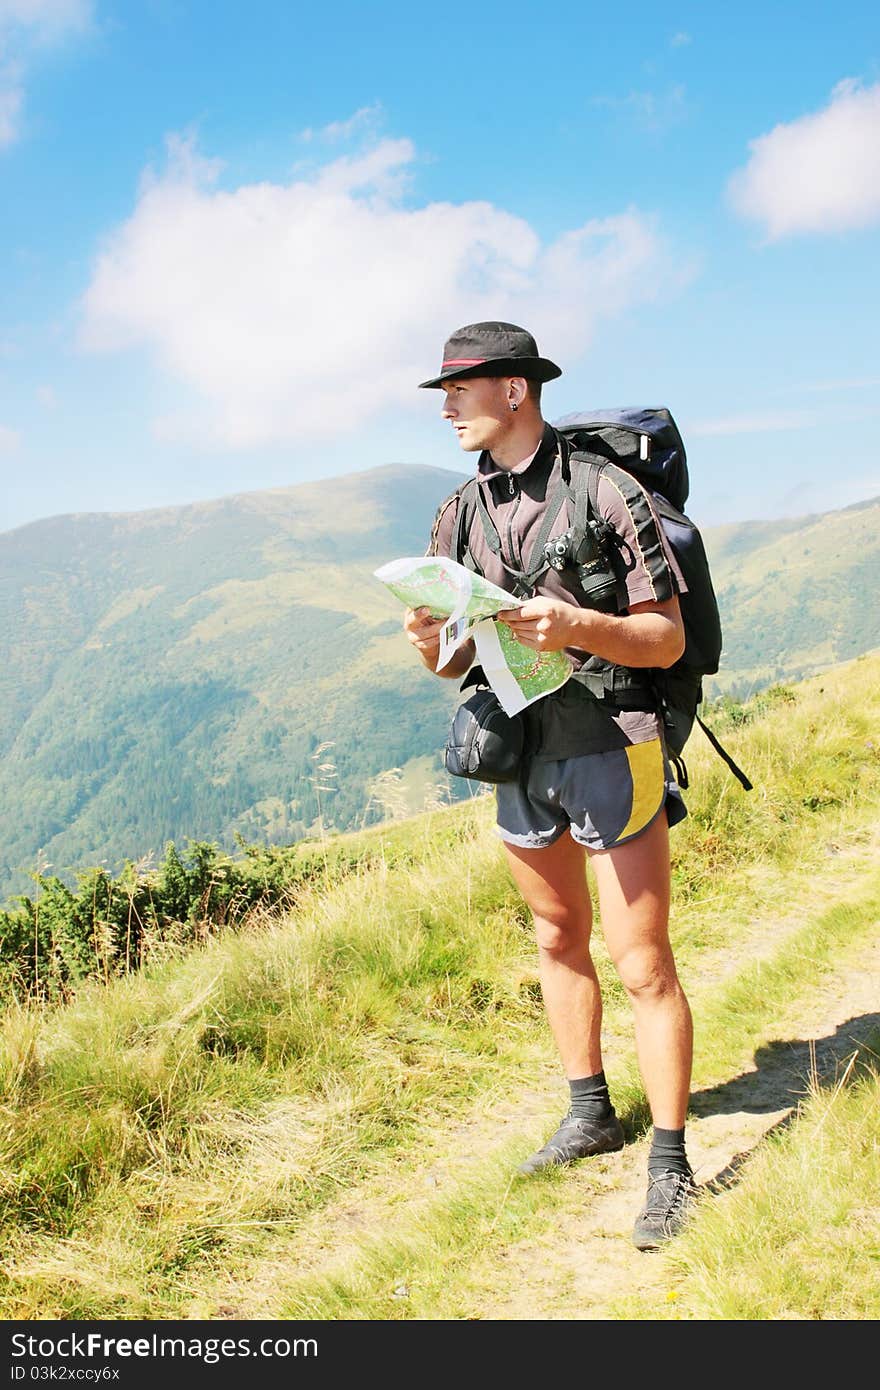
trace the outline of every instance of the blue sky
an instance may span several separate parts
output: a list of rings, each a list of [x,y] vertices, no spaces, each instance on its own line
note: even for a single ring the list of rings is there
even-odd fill
[[[509,0],[432,14],[408,4],[187,3],[183,0],[0,0],[0,530],[59,513],[140,509],[295,483],[396,461],[469,468],[439,414],[438,394],[414,389],[438,368],[444,339],[458,325],[490,317],[524,323],[565,373],[544,390],[547,416],[612,405],[667,404],[689,446],[692,516],[703,524],[800,515],[880,495],[880,274],[880,9],[874,0],[831,4],[561,3],[538,7]]]

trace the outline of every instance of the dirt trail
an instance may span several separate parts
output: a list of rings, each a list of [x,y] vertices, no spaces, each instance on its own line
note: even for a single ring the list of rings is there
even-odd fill
[[[740,1165],[768,1131],[788,1120],[806,1090],[812,1069],[826,1081],[838,1076],[855,1049],[880,1029],[880,939],[855,967],[838,974],[824,994],[822,1011],[801,1022],[798,1038],[759,1049],[753,1065],[722,1085],[694,1094],[688,1124],[688,1151],[698,1182],[707,1194],[721,1195]],[[557,1230],[537,1247],[533,1244],[506,1251],[505,1264],[516,1273],[517,1293],[484,1307],[482,1317],[494,1319],[605,1319],[616,1304],[635,1294],[665,1298],[670,1279],[662,1256],[637,1252],[629,1240],[634,1218],[644,1194],[647,1145],[644,1141],[602,1160],[608,1188],[596,1197],[593,1182],[580,1210],[568,1208],[563,1231]],[[571,1171],[572,1183],[587,1186],[574,1167]]]
[[[603,1319],[618,1316],[621,1303],[634,1294],[665,1299],[670,1277],[662,1254],[641,1254],[631,1244],[632,1221],[644,1196],[647,1140],[614,1154],[573,1165],[564,1176],[568,1191],[559,1218],[545,1234],[482,1257],[484,1294],[470,1316],[493,1320]],[[190,1316],[275,1319],[293,1274],[341,1272],[367,1241],[413,1218],[423,1191],[425,1204],[467,1177],[468,1166],[485,1160],[500,1140],[530,1142],[558,1120],[559,1075],[550,1061],[543,1076],[532,1076],[530,1086],[500,1104],[476,1106],[470,1116],[425,1135],[419,1172],[404,1184],[386,1168],[318,1213],[295,1232],[269,1239],[245,1281],[222,1280]],[[787,1121],[803,1095],[812,1071],[833,1079],[856,1049],[880,1028],[880,933],[855,963],[823,979],[821,994],[779,1020],[779,1041],[762,1048],[724,1083],[693,1093],[688,1124],[688,1150],[698,1183],[719,1201],[743,1160],[770,1129]],[[867,871],[877,865],[880,832],[874,827],[829,846],[821,874],[801,877],[798,894],[777,890],[787,910],[770,921],[767,892],[753,923],[744,920],[738,947],[708,954],[701,962],[702,987],[709,990],[762,954],[770,955],[785,937],[829,904],[856,896]]]

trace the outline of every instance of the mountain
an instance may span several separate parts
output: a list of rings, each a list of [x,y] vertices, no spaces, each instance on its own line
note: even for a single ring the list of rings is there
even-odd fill
[[[231,850],[237,834],[252,842],[289,843],[321,828],[351,829],[381,817],[384,796],[416,811],[433,797],[469,795],[469,787],[445,776],[440,754],[458,683],[430,679],[401,634],[402,606],[372,577],[376,567],[397,556],[423,553],[437,505],[465,476],[439,468],[394,465],[325,481],[141,513],[58,516],[0,536],[0,897],[29,890],[38,858],[62,878],[103,860],[112,872],[125,860],[161,854],[167,840],[207,839]],[[880,588],[880,499],[819,516],[707,528],[704,532],[725,629],[722,670],[706,684],[706,694],[740,697],[775,681],[799,678],[880,645],[880,616],[872,600]],[[400,768],[402,778],[375,782],[378,775]]]
[[[795,519],[744,523],[705,529],[704,536],[723,622],[724,644],[720,673],[704,684],[709,698],[723,692],[741,698],[775,681],[797,680],[880,646],[880,615],[875,598],[880,591],[880,497],[838,510]]]
[[[347,829],[364,821],[371,779],[383,770],[410,765],[424,789],[445,776],[439,754],[457,683],[430,679],[401,633],[402,605],[372,576],[375,568],[398,555],[423,554],[436,507],[463,477],[443,469],[400,465],[304,485],[235,496],[212,502],[137,513],[61,516],[0,535],[0,895],[29,890],[38,852],[64,878],[75,868],[162,852],[167,839],[209,839],[231,848],[236,836],[287,843],[321,823]]]

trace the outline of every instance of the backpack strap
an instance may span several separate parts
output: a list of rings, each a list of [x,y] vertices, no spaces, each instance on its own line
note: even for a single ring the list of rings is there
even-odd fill
[[[601,522],[598,506],[598,478],[605,461],[599,462],[579,450],[576,455],[580,465],[575,471],[577,480],[573,482],[571,460],[576,452],[570,439],[556,431],[561,457],[561,475],[568,497],[573,501],[572,525],[571,530],[574,535],[583,535],[591,515],[596,520]]]
[[[568,446],[566,479],[570,496],[574,502],[571,531],[574,538],[583,537],[589,524],[592,528],[597,541],[607,554],[613,548],[619,548],[621,541],[615,527],[602,514],[599,507],[598,490],[601,477],[610,460],[590,455],[580,450],[572,450],[569,441],[560,436],[561,441]],[[571,462],[573,458],[577,460],[578,466],[572,475]]]
[[[476,479],[472,477],[460,486],[458,490],[458,505],[453,536],[452,557],[459,563],[464,563],[468,537],[473,517],[473,506],[474,496],[477,486]]]
[[[666,672],[661,668],[653,673],[654,677],[658,711],[666,727],[667,733],[667,754],[676,771],[676,779],[682,790],[687,790],[689,783],[687,768],[680,750],[676,751],[675,736],[680,733],[671,714],[670,701],[664,683]],[[745,790],[753,790],[753,784],[696,711],[703,699],[702,683],[698,689],[692,714],[693,721],[699,724],[716,753],[720,756]]]
[[[581,536],[585,533],[591,514],[595,519],[599,520],[598,503],[598,478],[602,467],[595,461],[580,454],[579,464],[574,474],[573,494],[574,498],[574,510],[572,520],[573,536]]]
[[[741,784],[745,790],[753,790],[753,785],[746,775],[738,766],[732,757],[723,747],[717,737],[697,714],[695,717],[696,721],[704,731],[712,746]]]
[[[550,565],[544,554],[544,548],[557,517],[569,493],[566,484],[561,485],[547,504],[534,542],[532,546],[527,567],[523,571],[507,562],[503,555],[501,540],[496,526],[487,508],[478,481],[474,478],[463,486],[461,495],[463,501],[465,490],[470,483],[486,542],[489,548],[515,582],[512,593],[519,598],[527,598],[532,596],[536,581]],[[465,508],[459,503],[456,534],[457,554],[464,554],[464,549],[460,545],[460,534],[464,532],[465,522]],[[468,517],[467,528],[469,533],[471,521]],[[560,443],[560,450],[566,447]]]
[[[569,496],[573,499],[572,534],[574,538],[583,537],[588,525],[592,524],[599,542],[608,547],[620,543],[616,529],[600,514],[598,498],[599,481],[609,460],[602,457],[594,457],[581,450],[574,450],[563,435],[563,443],[569,447],[566,457]],[[653,710],[657,708],[657,698],[648,670],[643,672],[593,658],[589,667],[573,673],[572,677],[587,688],[596,699],[608,701],[621,709]],[[578,466],[571,468],[573,458]]]

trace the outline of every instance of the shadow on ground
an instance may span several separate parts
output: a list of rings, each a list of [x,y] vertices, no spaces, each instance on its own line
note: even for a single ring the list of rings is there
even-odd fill
[[[840,1081],[854,1057],[880,1062],[880,1011],[852,1017],[824,1038],[774,1041],[759,1048],[754,1055],[755,1069],[716,1086],[694,1093],[689,1108],[692,1115],[699,1118],[722,1114],[777,1114],[788,1107],[790,1112],[767,1129],[766,1133],[777,1132],[791,1123],[799,1103],[814,1084],[827,1089]],[[728,1186],[750,1153],[739,1154],[706,1186],[716,1189]]]

